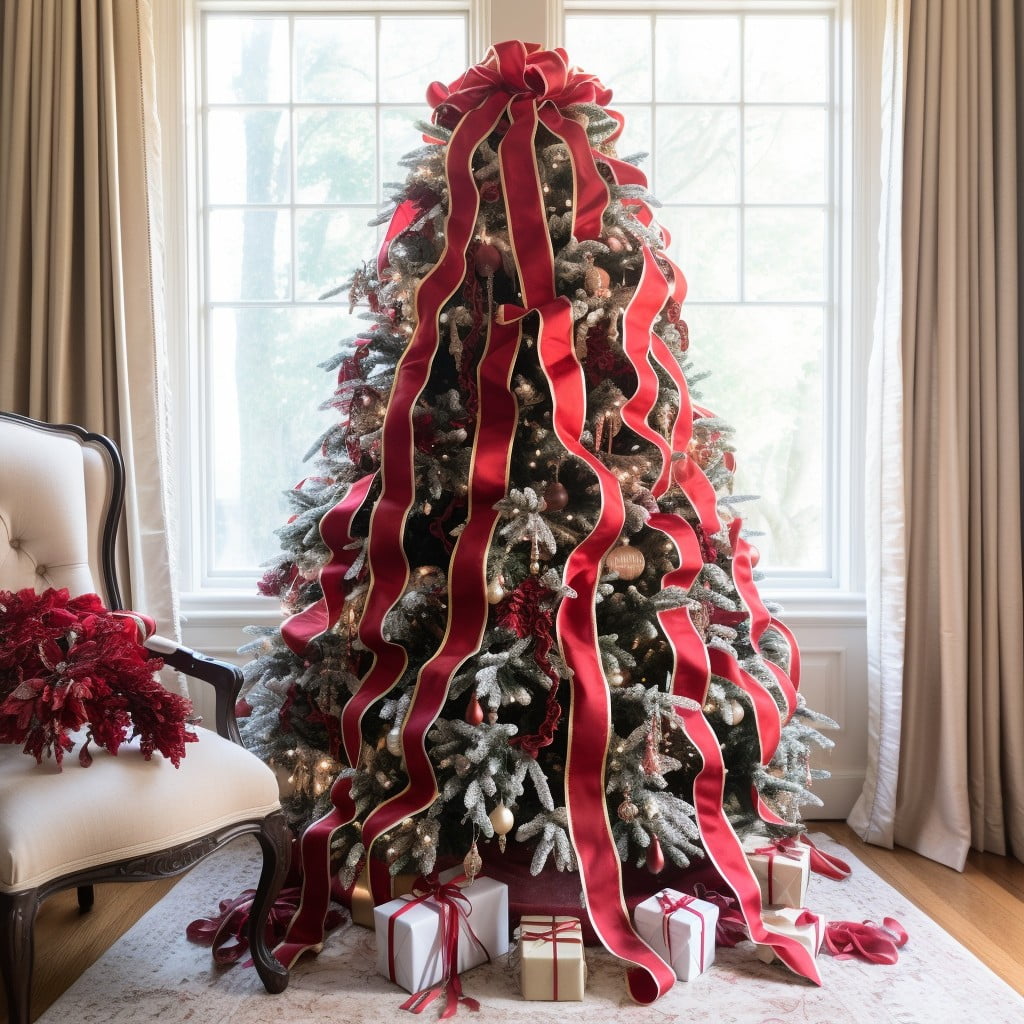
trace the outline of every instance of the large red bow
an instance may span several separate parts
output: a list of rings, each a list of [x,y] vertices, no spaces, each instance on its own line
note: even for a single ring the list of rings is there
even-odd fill
[[[606,106],[612,94],[597,77],[570,66],[564,49],[544,50],[537,44],[513,40],[492,45],[482,62],[473,66],[448,86],[436,81],[427,88],[427,100],[435,110],[434,122],[451,128],[467,111],[479,107],[484,101],[497,93],[504,93],[510,98],[522,96],[541,102],[549,102],[559,107],[584,103]]]

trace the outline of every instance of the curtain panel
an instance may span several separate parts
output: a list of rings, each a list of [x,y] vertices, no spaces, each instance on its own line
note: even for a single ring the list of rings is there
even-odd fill
[[[160,135],[156,109],[151,14],[148,0],[52,0],[5,0],[0,20],[0,279],[0,407],[54,422],[74,422],[116,438],[124,454],[128,476],[124,540],[126,601],[155,617],[162,633],[180,635],[175,597],[170,507],[165,484],[170,463],[164,377],[165,352],[161,256]]]

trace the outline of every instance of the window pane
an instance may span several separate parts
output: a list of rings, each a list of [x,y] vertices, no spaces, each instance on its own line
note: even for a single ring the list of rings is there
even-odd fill
[[[206,22],[206,98],[209,103],[264,102],[287,102],[289,98],[288,22],[286,18],[246,18],[209,16]]]
[[[659,17],[656,24],[655,98],[659,102],[712,102],[735,101],[740,98],[740,46],[739,19],[735,17],[723,18],[695,17]]]
[[[217,384],[212,400],[212,494],[214,570],[252,569],[278,552],[279,546],[274,534],[288,512],[283,493],[309,473],[301,459],[313,441],[337,418],[335,413],[318,409],[332,389],[332,378],[316,365],[337,352],[339,337],[356,333],[359,322],[330,307],[308,309],[276,307],[214,310],[210,323],[211,368]]]
[[[700,383],[701,404],[722,416],[735,430],[737,468],[735,494],[757,494],[759,500],[736,507],[747,529],[764,531],[765,535],[751,539],[762,553],[762,564],[777,569],[814,571],[823,565],[822,506],[823,482],[823,393],[822,368],[825,327],[821,308],[784,307],[700,306],[688,302],[683,308],[690,328],[691,352],[698,367],[714,369],[712,375]]]
[[[750,102],[825,102],[828,98],[828,19],[823,17],[778,16],[769,18],[748,17],[745,26],[745,99]]]
[[[745,112],[745,197],[748,202],[824,202],[827,197],[827,161],[828,157],[827,114],[823,109],[752,107]]]
[[[289,122],[286,109],[248,111],[215,109],[208,114],[206,143],[210,201],[214,204],[254,204],[287,202],[290,193]],[[249,154],[259,154],[259,159],[249,159]]]
[[[410,168],[402,167],[399,162],[402,157],[422,144],[421,133],[414,127],[417,121],[429,120],[428,114],[423,103],[415,106],[385,108],[381,110],[381,140],[380,144],[381,172],[381,184],[388,182],[404,182]]]
[[[659,221],[666,225],[672,237],[669,254],[683,271],[688,283],[688,301],[736,301],[739,297],[739,265],[738,210],[734,207],[667,207],[659,216]]]
[[[746,278],[746,298],[753,300],[784,301],[823,301],[826,295],[825,216],[821,209],[781,208],[747,209],[745,216]]]
[[[209,296],[212,301],[253,300],[275,300],[289,297],[291,268],[290,215],[288,211],[248,209],[244,210],[214,210],[209,216],[208,252]]]
[[[566,20],[565,30],[567,51],[571,61],[578,63],[584,71],[597,76],[603,84],[613,90],[612,108],[617,109],[617,103],[650,101],[652,93],[650,70],[652,61],[650,20],[645,17],[574,17]]]
[[[738,172],[740,161],[739,116],[737,108],[659,105],[656,109],[656,150],[655,159],[657,190],[662,201],[694,203],[705,202],[735,202],[739,197]]]
[[[424,105],[424,117],[428,112],[425,103],[425,95],[428,85],[435,80],[448,84],[466,70],[464,19],[439,17],[425,18],[385,18],[380,22],[380,52],[389,63],[380,70],[379,95],[381,102],[417,103]]]
[[[298,102],[333,103],[374,102],[376,98],[376,49],[375,24],[372,18],[302,18],[296,18],[294,32],[296,85],[295,97]]]
[[[300,301],[314,300],[348,280],[358,264],[374,257],[377,231],[367,223],[376,213],[374,206],[361,209],[296,211],[296,299]]]
[[[377,195],[375,146],[376,138],[376,118],[374,107],[336,107],[296,111],[296,201],[300,203],[374,203]]]

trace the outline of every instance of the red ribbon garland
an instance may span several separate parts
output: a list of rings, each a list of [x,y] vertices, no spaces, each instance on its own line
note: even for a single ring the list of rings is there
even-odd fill
[[[520,941],[540,941],[552,943],[552,969],[553,973],[552,990],[552,999],[557,1001],[559,997],[558,966],[558,943],[565,943],[582,945],[582,938],[580,934],[580,923],[576,920],[567,920],[559,922],[552,916],[549,927],[542,931],[526,931],[521,934]],[[572,931],[574,935],[564,934]]]
[[[898,949],[905,945],[909,938],[908,933],[895,918],[886,917],[881,927],[870,921],[859,922],[845,921],[830,922],[827,926],[824,940],[826,950],[837,959],[860,959],[874,964],[893,965],[898,961]]]
[[[396,979],[396,964],[394,954],[394,936],[397,919],[414,907],[429,902],[438,904],[442,960],[442,975],[438,982],[414,993],[401,1004],[401,1009],[419,1014],[441,995],[445,994],[445,1007],[438,1019],[446,1019],[454,1016],[460,1003],[473,1011],[479,1010],[479,1002],[464,995],[458,970],[458,946],[463,924],[469,937],[483,952],[486,959],[490,963],[490,953],[472,930],[468,919],[473,907],[458,882],[466,880],[465,876],[442,883],[435,877],[420,877],[415,883],[412,897],[389,917],[387,941],[389,976],[393,983]]]

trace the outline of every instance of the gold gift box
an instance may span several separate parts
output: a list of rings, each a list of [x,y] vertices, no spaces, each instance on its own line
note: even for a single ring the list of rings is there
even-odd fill
[[[585,961],[581,927],[579,918],[544,915],[523,915],[520,924],[520,960],[522,997],[527,1000],[580,1001],[584,998],[585,976]]]

